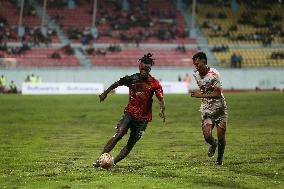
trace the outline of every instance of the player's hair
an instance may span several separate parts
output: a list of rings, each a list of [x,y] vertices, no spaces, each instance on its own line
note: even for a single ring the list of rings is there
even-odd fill
[[[192,58],[194,62],[195,61],[198,60],[203,60],[207,65],[207,57],[205,53],[203,52],[199,52],[195,54],[194,54]]]
[[[139,59],[138,62],[140,62],[141,64],[141,62],[145,64],[150,64],[151,66],[155,64],[153,57],[152,59],[153,54],[149,53],[145,54],[144,55],[144,56]]]

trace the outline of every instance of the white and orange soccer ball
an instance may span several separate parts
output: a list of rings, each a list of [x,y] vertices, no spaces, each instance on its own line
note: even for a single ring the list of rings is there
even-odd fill
[[[109,169],[114,165],[114,161],[113,157],[109,154],[107,153],[103,153],[99,158],[99,162],[101,167],[105,169]]]

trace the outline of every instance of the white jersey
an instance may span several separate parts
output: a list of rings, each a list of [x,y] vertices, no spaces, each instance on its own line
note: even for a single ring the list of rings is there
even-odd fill
[[[226,110],[226,104],[225,99],[222,92],[222,86],[219,73],[216,69],[212,68],[208,68],[208,72],[204,77],[200,76],[199,72],[196,70],[193,75],[202,93],[206,94],[210,93],[214,91],[214,89],[217,89],[221,91],[221,97],[219,98],[202,98],[201,100],[201,104],[200,111],[203,113],[214,114],[221,109]]]

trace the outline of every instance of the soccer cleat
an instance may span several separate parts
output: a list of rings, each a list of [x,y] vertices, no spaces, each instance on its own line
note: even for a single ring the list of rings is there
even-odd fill
[[[99,162],[99,160],[96,160],[93,164],[94,169],[95,168],[99,168],[101,166]]]
[[[215,153],[217,146],[217,140],[215,140],[214,145],[211,145],[208,151],[208,155],[209,157],[213,157]]]
[[[223,165],[223,161],[221,157],[220,159],[218,156],[216,163],[216,165],[221,165],[219,166]]]

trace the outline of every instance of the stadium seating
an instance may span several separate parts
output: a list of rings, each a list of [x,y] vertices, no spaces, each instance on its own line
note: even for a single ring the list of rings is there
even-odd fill
[[[7,20],[10,26],[15,25],[17,25],[19,21],[19,18],[20,12],[10,1],[6,1],[2,0],[0,6],[0,15],[1,15],[7,18]],[[41,22],[40,18],[36,16],[23,16],[23,25],[36,26],[40,26]]]
[[[17,34],[15,28],[19,23],[19,19],[20,13],[19,9],[10,1],[8,1],[0,0],[0,16],[6,19],[7,19],[7,23],[6,30],[10,30],[10,32],[12,32],[14,36],[13,38],[2,40],[5,42],[14,42],[21,41],[19,36]],[[33,29],[41,26],[41,18],[35,15],[28,15],[24,14],[23,17],[22,24],[24,27],[28,27],[29,29]],[[55,43],[59,42],[60,41],[57,35],[52,35],[51,37],[51,41]],[[0,32],[1,34],[1,30]]]
[[[81,65],[74,55],[65,55],[62,51],[61,49],[45,48],[34,48],[30,51],[26,51],[26,53],[22,55],[15,55],[5,54],[5,58],[12,59],[14,59],[16,62],[15,66],[18,67],[77,67]],[[57,59],[53,58],[51,58],[51,56],[54,52],[58,52],[60,54],[61,58]]]
[[[120,44],[125,48],[120,52],[111,52],[107,51],[106,55],[85,55],[90,61],[93,66],[136,66],[138,58],[148,52],[153,52],[156,59],[156,66],[164,67],[177,66],[192,66],[191,58],[198,48],[196,39],[187,37],[185,21],[181,12],[177,10],[173,0],[153,0],[149,1],[137,0],[128,0],[129,4],[130,10],[122,10],[115,1],[110,0],[98,1],[98,6],[96,18],[96,26],[99,31],[100,37],[95,40],[91,38],[82,49],[86,48],[88,44],[105,43],[104,47],[109,44]],[[271,5],[264,4],[265,8],[260,8],[256,11],[252,10],[249,4],[251,1],[258,2],[264,0],[254,1],[238,0],[238,11],[233,12],[228,1],[201,0],[197,2],[197,20],[202,31],[208,42],[208,48],[215,49],[211,46],[226,46],[226,50],[219,52],[212,51],[221,67],[230,67],[230,62],[231,56],[235,53],[243,57],[243,67],[260,67],[269,66],[273,67],[284,66],[282,56],[273,57],[273,53],[278,53],[283,54],[283,50],[280,48],[284,41],[283,24],[281,18],[284,18],[284,13],[283,8],[278,5],[275,0],[271,0]],[[78,43],[82,43],[84,36],[90,35],[90,27],[92,24],[92,17],[93,1],[89,0],[77,0],[75,8],[67,8],[67,1],[62,0],[58,1],[48,1],[47,14],[54,19],[68,37],[70,28],[74,29],[74,35],[71,41],[77,48],[81,48]],[[49,48],[33,41],[38,38],[33,34],[29,34],[26,41],[33,49],[21,55],[0,49],[0,57],[16,59],[16,67],[76,67],[82,66],[74,55],[67,56],[59,49]],[[14,3],[17,1],[10,1],[0,0],[0,18],[7,19],[7,26],[0,28],[0,48],[4,47],[5,42],[20,42],[20,38],[17,35],[15,26],[18,24],[19,16],[19,10]],[[26,13],[23,19],[23,25],[34,31],[40,31],[33,28],[41,26],[41,18],[34,14],[32,16]],[[179,52],[164,45],[159,46],[159,44],[170,44],[193,44],[193,46],[185,52]],[[272,22],[268,19],[271,25],[267,28],[264,21],[269,16],[281,17]],[[155,44],[153,48],[133,48],[134,46],[139,47],[140,43],[145,44]],[[56,51],[60,53],[62,59],[51,58],[51,55]],[[59,37],[55,35],[52,38],[52,45],[55,43],[60,43]],[[6,28],[11,33],[11,37],[7,39],[2,34],[6,32]],[[56,7],[50,4],[54,3],[63,2],[63,7]],[[142,17],[146,19],[146,25],[140,25],[144,20],[140,20]],[[124,24],[128,25],[127,28],[119,28]],[[254,23],[244,23],[242,22],[252,21],[253,19]],[[251,18],[244,20],[246,15]],[[211,53],[210,59],[215,60]],[[19,46],[20,43],[11,45]],[[277,48],[273,48],[273,45],[277,45]],[[43,1],[37,0],[39,4]],[[135,20],[134,24],[129,22]],[[60,46],[65,44],[55,44]],[[264,43],[265,47],[261,48]],[[117,25],[116,30],[114,25]]]
[[[132,13],[120,9],[114,1],[98,1],[98,9],[96,17],[96,26],[101,37],[93,42],[100,43],[118,42],[121,43],[134,42],[138,36],[140,36],[139,42],[146,43],[172,43],[170,42],[179,43],[187,43],[196,44],[196,39],[184,37],[186,28],[184,19],[180,12],[175,9],[175,5],[170,1],[153,0],[147,4],[145,8],[148,12],[147,14],[150,18],[153,26],[147,27],[136,26],[130,25],[129,29],[113,29],[113,25],[115,22],[126,23],[126,26],[130,24],[129,18]],[[92,10],[93,4],[86,2],[78,5],[73,9],[52,7],[48,7],[47,11],[50,16],[54,18],[58,17],[59,14],[61,19],[57,19],[60,26],[67,32],[69,28],[78,29],[72,42],[79,42],[85,30],[91,27],[92,23]],[[159,32],[162,29],[169,30],[173,30],[174,39],[164,39],[162,40],[157,37]],[[174,16],[173,24],[167,23],[172,21],[172,19],[164,18],[162,18],[166,12],[171,15],[171,12]],[[129,0],[131,6],[136,6],[137,3],[141,3],[143,1]],[[150,37],[140,37],[146,30],[149,32]],[[158,13],[154,14],[153,11],[158,11],[163,12],[162,16]],[[140,15],[135,15],[136,17],[145,16],[144,13]],[[121,35],[124,35],[126,39],[122,39]],[[121,26],[123,24],[117,24]]]
[[[224,2],[204,1],[197,3],[197,19],[203,33],[207,39],[209,44],[219,47],[228,47],[222,52],[213,51],[218,63],[224,67],[231,67],[231,56],[234,54],[239,55],[243,58],[242,67],[275,67],[284,66],[283,59],[279,57],[271,59],[273,52],[278,52],[283,53],[283,50],[279,48],[271,48],[271,45],[278,44],[283,44],[284,40],[283,25],[284,14],[282,6],[276,1],[272,1],[268,4],[263,1],[246,1],[242,0],[238,1],[237,11],[232,11],[230,3],[223,1]]]
[[[224,44],[233,44],[237,45],[242,44],[251,44],[276,43],[280,44],[284,42],[283,29],[283,22],[280,20],[276,20],[264,22],[265,18],[268,14],[272,15],[276,15],[284,18],[284,14],[283,9],[280,5],[271,3],[270,7],[266,9],[261,9],[253,10],[244,3],[239,4],[237,12],[233,12],[229,6],[221,5],[223,4],[214,5],[211,3],[198,3],[197,6],[198,11],[197,16],[198,22],[201,27],[203,32],[207,38],[209,44],[219,45]],[[268,39],[268,42],[264,42],[265,38],[271,34],[272,39]],[[271,26],[266,26],[267,24],[271,24]]]
[[[89,55],[87,56],[91,61],[94,66],[125,66],[123,67],[132,66],[137,66],[137,62],[140,57],[149,52],[153,53],[156,61],[155,66],[162,67],[169,67],[176,66],[187,67],[192,65],[192,60],[191,58],[193,54],[197,52],[197,49],[189,49],[188,48],[186,52],[178,52],[174,49],[140,49],[136,48],[138,49],[124,49],[120,52],[109,52],[108,51],[106,55]]]
[[[214,53],[217,59],[221,66],[226,67],[230,67],[231,57],[234,53],[237,54],[241,55],[243,59],[242,63],[242,67],[283,67],[284,65],[284,59],[279,58],[277,59],[272,59],[272,53],[275,52],[280,52],[284,53],[283,49],[271,48],[260,48],[256,49],[231,49],[227,52],[218,52]]]

